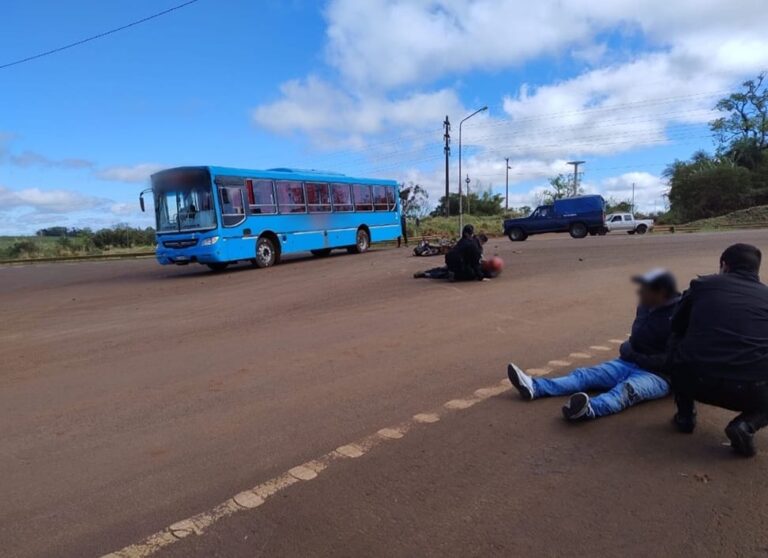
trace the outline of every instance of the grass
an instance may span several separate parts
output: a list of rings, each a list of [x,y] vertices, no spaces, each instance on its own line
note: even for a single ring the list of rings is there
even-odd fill
[[[94,256],[106,254],[113,254],[128,253],[146,250],[151,251],[154,246],[136,246],[121,248],[114,247],[106,249],[97,249],[89,238],[71,237],[64,238],[59,237],[17,236],[0,236],[0,260],[27,260],[31,259],[82,256]]]
[[[408,220],[408,231],[409,237],[431,236],[448,237],[459,237],[459,218],[456,216],[448,218],[444,217],[428,217],[420,219],[420,226],[417,232],[414,220]],[[490,236],[497,236],[503,234],[503,223],[504,216],[471,216],[464,215],[464,224],[472,224],[475,228],[476,233],[484,233]]]
[[[717,217],[693,221],[685,225],[710,230],[716,230],[720,228],[730,228],[742,226],[752,226],[758,224],[763,224],[768,226],[768,205],[762,205],[740,210]]]

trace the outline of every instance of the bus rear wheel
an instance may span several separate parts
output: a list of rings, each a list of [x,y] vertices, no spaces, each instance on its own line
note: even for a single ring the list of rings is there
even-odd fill
[[[367,252],[370,246],[370,236],[366,229],[361,228],[357,230],[356,239],[356,244],[347,250],[351,253],[359,254]]]
[[[268,237],[264,236],[259,238],[256,248],[256,256],[254,262],[255,266],[259,268],[265,268],[270,267],[276,264],[278,260],[278,249],[273,240]]]

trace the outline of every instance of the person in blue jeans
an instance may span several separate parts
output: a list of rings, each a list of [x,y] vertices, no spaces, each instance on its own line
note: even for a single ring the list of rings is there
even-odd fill
[[[667,348],[671,333],[671,317],[680,298],[674,276],[666,270],[656,269],[631,279],[640,286],[637,292],[639,303],[630,338],[622,344],[619,350],[619,358],[590,367],[578,368],[565,376],[556,378],[532,378],[513,362],[508,365],[508,374],[510,381],[525,401],[554,396],[570,396],[569,402],[561,409],[565,418],[572,421],[586,420],[617,413],[640,402],[665,397],[670,393],[670,384],[664,374],[667,357]],[[592,398],[585,392],[600,392]]]

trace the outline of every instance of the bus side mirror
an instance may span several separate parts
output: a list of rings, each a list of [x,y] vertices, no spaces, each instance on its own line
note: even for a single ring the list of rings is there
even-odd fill
[[[144,194],[140,195],[140,207],[142,212],[145,212],[145,204],[143,196],[143,195]]]

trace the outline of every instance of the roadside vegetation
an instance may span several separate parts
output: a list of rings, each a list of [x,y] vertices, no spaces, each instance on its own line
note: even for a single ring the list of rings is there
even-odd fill
[[[54,227],[37,231],[36,236],[8,236],[0,237],[0,260],[18,260],[80,256],[92,256],[147,251],[152,251],[155,243],[154,229],[150,228],[143,229],[135,228],[125,225],[118,225],[114,227],[93,231],[89,229],[72,229],[64,227]]]

